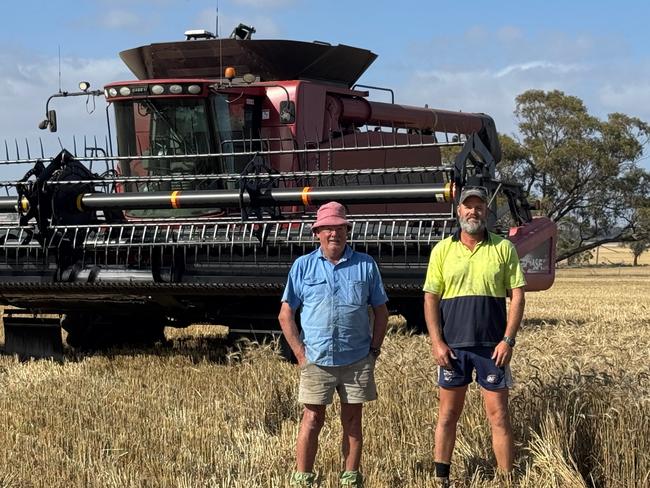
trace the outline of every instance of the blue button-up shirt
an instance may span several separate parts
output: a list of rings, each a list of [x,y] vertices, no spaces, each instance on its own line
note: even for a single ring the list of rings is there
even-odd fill
[[[301,337],[305,345],[307,361],[324,366],[341,366],[353,363],[362,359],[369,353],[372,332],[368,314],[368,305],[376,307],[386,303],[388,299],[384,289],[379,269],[373,258],[366,254],[354,251],[347,245],[344,254],[336,266],[324,257],[320,248],[297,259],[291,268],[282,299],[295,311],[301,307]]]

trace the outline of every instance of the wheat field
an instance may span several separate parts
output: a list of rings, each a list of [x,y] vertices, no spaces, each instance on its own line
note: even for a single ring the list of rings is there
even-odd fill
[[[296,400],[298,376],[295,366],[282,361],[271,345],[228,348],[218,332],[169,330],[167,342],[146,351],[115,350],[99,355],[68,353],[63,365],[47,361],[21,362],[11,356],[0,355],[0,487],[285,487],[294,461],[294,445],[301,409]],[[555,286],[550,291],[528,294],[525,321],[512,362],[515,379],[511,407],[517,440],[516,487],[650,487],[650,369],[647,356],[650,349],[650,267],[560,269]],[[376,371],[381,398],[366,407],[364,420],[365,440],[363,467],[368,487],[433,487],[432,449],[437,410],[434,368],[426,338],[397,332],[388,336]],[[459,487],[502,487],[494,478],[489,432],[478,390],[472,386],[459,426],[451,476]],[[340,469],[338,407],[332,406],[322,433],[317,465],[322,487],[335,487]]]

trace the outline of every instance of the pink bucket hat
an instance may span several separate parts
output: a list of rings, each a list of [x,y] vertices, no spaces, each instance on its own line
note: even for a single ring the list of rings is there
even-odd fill
[[[321,206],[318,210],[316,220],[312,225],[312,229],[317,229],[318,227],[344,225],[351,227],[351,223],[347,220],[345,208],[342,204],[332,201]]]

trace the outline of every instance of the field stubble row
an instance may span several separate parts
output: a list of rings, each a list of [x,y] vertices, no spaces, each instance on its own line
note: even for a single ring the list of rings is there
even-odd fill
[[[298,374],[294,366],[280,360],[270,345],[227,350],[222,340],[202,330],[190,335],[174,332],[168,343],[147,351],[114,350],[102,355],[69,355],[64,365],[44,361],[21,363],[9,356],[0,356],[0,446],[0,487],[79,487],[283,487],[293,466],[293,447],[301,410],[296,400]],[[512,410],[517,439],[517,485],[524,487],[638,487],[650,485],[650,369],[646,358],[650,345],[650,269],[599,269],[561,270],[553,290],[528,295],[525,325],[520,335],[513,364],[516,382],[512,392]],[[389,335],[377,371],[381,399],[368,405],[365,414],[364,470],[370,487],[433,487],[432,451],[437,409],[434,368],[425,336]],[[459,486],[494,487],[489,430],[478,390],[472,387],[459,426],[453,473]],[[338,406],[328,409],[328,421],[322,433],[318,464],[323,487],[333,487],[340,468]]]

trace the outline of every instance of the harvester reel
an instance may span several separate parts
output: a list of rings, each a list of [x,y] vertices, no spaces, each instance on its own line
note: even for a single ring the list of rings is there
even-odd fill
[[[96,215],[94,211],[81,211],[77,207],[76,197],[80,194],[94,191],[92,184],[48,185],[52,181],[81,180],[94,180],[99,178],[73,157],[71,153],[64,149],[55,157],[46,168],[40,160],[35,164],[34,168],[30,169],[20,181],[25,183],[18,186],[18,202],[28,202],[20,218],[20,225],[27,226],[32,219],[36,220],[39,233],[37,237],[42,245],[50,235],[50,226],[55,225],[80,225],[96,223]],[[29,179],[34,176],[34,180]]]
[[[94,192],[93,184],[88,183],[71,184],[55,185],[51,191],[52,211],[52,225],[88,225],[96,222],[97,220],[95,211],[78,208],[77,196],[81,194],[90,193]],[[75,159],[71,159],[63,167],[54,174],[53,181],[80,180],[96,180],[100,178],[91,172],[81,163]]]

